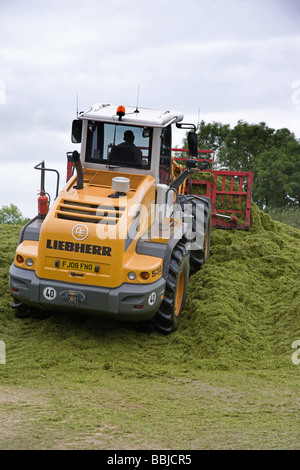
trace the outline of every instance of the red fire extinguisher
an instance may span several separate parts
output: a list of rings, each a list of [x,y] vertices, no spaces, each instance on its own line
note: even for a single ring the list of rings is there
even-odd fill
[[[41,191],[39,196],[38,199],[38,215],[40,218],[44,218],[47,215],[49,207],[49,203],[48,196],[43,192],[45,191]]]

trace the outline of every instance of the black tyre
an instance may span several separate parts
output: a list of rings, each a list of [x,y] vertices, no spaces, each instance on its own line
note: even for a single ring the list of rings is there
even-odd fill
[[[179,326],[180,318],[186,299],[187,286],[189,277],[189,256],[183,243],[178,243],[174,249],[170,261],[169,270],[166,281],[166,289],[164,297],[160,307],[153,320],[156,329],[162,333],[169,334],[177,330]]]
[[[48,311],[44,311],[30,307],[29,306],[22,303],[21,303],[14,307],[15,311],[15,317],[21,319],[23,319],[31,317],[34,319],[41,319],[41,320],[49,318],[51,314],[52,313]]]
[[[190,196],[180,196],[180,203],[183,208],[185,204],[192,204],[192,210],[193,219],[192,224],[192,236],[186,241],[188,242],[187,246],[190,246],[190,274],[193,274],[199,270],[209,257],[210,250],[211,228],[211,200],[204,196],[197,196],[194,195]],[[197,238],[201,240],[201,245],[197,242]],[[201,210],[197,210],[201,207]],[[197,236],[193,235],[197,233]]]
[[[21,303],[14,307],[14,309],[15,317],[21,319],[28,318],[31,316],[31,312],[30,311],[29,306],[26,305],[22,303]]]
[[[31,310],[31,315],[33,319],[44,320],[48,319],[51,315],[51,312],[49,311],[45,311],[38,309],[34,309],[36,308],[32,309]]]

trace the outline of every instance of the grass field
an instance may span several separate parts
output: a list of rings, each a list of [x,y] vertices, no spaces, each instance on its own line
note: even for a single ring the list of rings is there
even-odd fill
[[[56,314],[45,320],[14,318],[8,286],[8,271],[14,255],[20,228],[0,224],[0,339],[6,346],[6,364],[0,364],[0,449],[142,449],[146,450],[241,449],[300,449],[300,399],[299,395],[300,367],[292,362],[292,343],[300,338],[300,231],[273,221],[253,205],[251,230],[247,232],[214,230],[212,234],[211,255],[208,263],[190,279],[188,299],[179,331],[167,337],[149,328],[129,323],[121,323],[73,314]]]

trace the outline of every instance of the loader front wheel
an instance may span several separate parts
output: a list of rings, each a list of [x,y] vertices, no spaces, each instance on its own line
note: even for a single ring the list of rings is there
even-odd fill
[[[184,212],[185,206],[191,204],[192,208],[193,221],[192,222],[192,235],[195,237],[187,238],[191,245],[190,254],[190,275],[196,273],[203,265],[209,257],[211,232],[212,217],[211,210],[211,201],[208,197],[196,195],[189,195],[185,196],[179,195],[179,201]],[[201,246],[197,244],[201,241],[202,242]]]
[[[185,304],[187,288],[189,276],[189,257],[184,244],[179,243],[174,249],[170,261],[169,270],[166,281],[166,288],[164,297],[160,307],[153,320],[156,329],[162,333],[169,334],[177,330],[179,326],[181,313]]]

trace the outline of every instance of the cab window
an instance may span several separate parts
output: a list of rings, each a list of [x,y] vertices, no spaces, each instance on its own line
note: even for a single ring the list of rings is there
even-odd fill
[[[140,169],[150,169],[151,159],[152,129],[143,127],[122,125],[89,121],[88,126],[88,130],[86,156],[86,161],[94,163],[105,164],[115,166],[130,167]]]
[[[162,130],[161,139],[160,162],[159,171],[159,175],[160,183],[169,184],[170,175],[171,157],[171,125]]]

